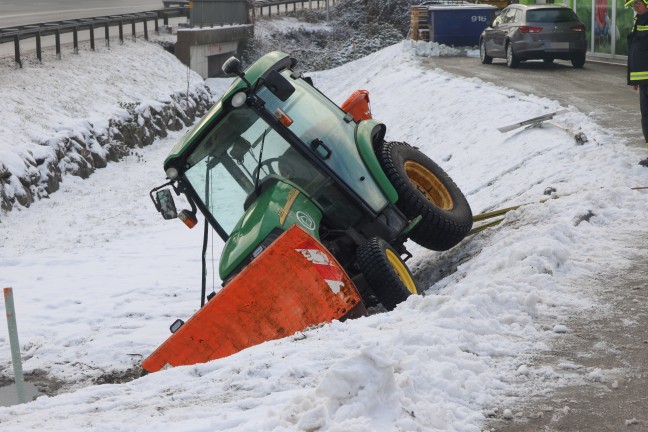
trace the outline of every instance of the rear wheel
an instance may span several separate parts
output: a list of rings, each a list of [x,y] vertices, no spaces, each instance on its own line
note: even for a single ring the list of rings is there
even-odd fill
[[[480,59],[482,64],[491,64],[493,60],[493,58],[487,55],[484,40],[482,39],[479,46],[480,50]]]
[[[389,180],[398,192],[398,200],[395,205],[409,218],[413,219],[420,215],[422,219],[410,234],[411,239],[422,246],[429,249],[441,251],[449,249],[461,241],[468,233],[472,226],[472,214],[469,204],[461,191],[447,174],[435,163],[421,152],[405,143],[395,142],[385,142],[378,152],[378,159]]]
[[[509,68],[516,68],[520,65],[520,60],[516,57],[513,51],[512,45],[509,41],[506,46],[506,63]]]
[[[576,54],[573,58],[572,56],[571,62],[574,68],[581,68],[584,66],[586,58],[585,54]]]
[[[401,302],[411,295],[420,293],[411,273],[397,252],[383,239],[377,237],[369,240],[357,249],[357,261],[366,281],[378,300],[388,310],[392,310]]]

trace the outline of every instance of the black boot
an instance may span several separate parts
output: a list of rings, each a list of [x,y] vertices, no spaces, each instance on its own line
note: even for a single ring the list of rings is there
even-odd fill
[[[644,159],[639,162],[639,165],[646,167],[648,167],[648,158]]]

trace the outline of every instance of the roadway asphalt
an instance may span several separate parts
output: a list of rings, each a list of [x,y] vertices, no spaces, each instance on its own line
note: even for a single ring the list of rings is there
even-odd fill
[[[589,115],[600,125],[614,131],[616,135],[627,140],[628,145],[643,146],[644,142],[641,131],[638,95],[626,83],[626,65],[599,61],[587,61],[583,69],[574,69],[569,62],[557,61],[549,65],[539,61],[522,62],[518,69],[507,68],[503,60],[495,59],[491,65],[482,65],[477,57],[433,57],[424,59],[424,64],[432,68],[440,68],[452,74],[467,77],[477,77],[486,82],[517,90],[524,93],[560,101],[563,106],[573,105],[580,111]],[[512,119],[513,123],[520,119]]]
[[[163,5],[162,0],[39,0],[2,0],[0,4],[0,28],[4,28],[53,21],[84,18],[109,15],[115,15],[162,9]]]

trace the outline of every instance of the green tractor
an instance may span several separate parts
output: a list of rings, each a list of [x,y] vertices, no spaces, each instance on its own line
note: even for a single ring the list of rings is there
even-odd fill
[[[227,355],[254,344],[283,336],[321,322],[363,315],[366,307],[381,304],[389,311],[412,294],[422,293],[402,257],[411,257],[404,244],[408,238],[428,249],[442,251],[457,245],[472,228],[472,213],[466,198],[446,173],[423,153],[406,143],[384,141],[386,126],[371,118],[367,91],[356,91],[340,108],[313,86],[312,80],[293,70],[297,62],[286,53],[270,52],[244,71],[236,58],[229,59],[222,68],[229,75],[238,77],[214,107],[175,146],[163,164],[169,182],[150,191],[152,200],[165,219],[178,217],[190,226],[196,225],[199,210],[209,225],[225,242],[218,269],[224,288],[206,303],[204,280],[201,309],[186,323],[179,321],[172,328],[173,335],[142,365],[150,372],[168,365],[191,364]],[[340,299],[355,292],[356,298],[337,308],[328,299],[321,315],[302,320],[312,307],[310,299],[324,290]],[[172,192],[185,195],[192,209],[177,213]],[[275,304],[294,295],[306,296],[277,306],[275,318],[265,318]],[[255,313],[249,325],[242,322],[248,314],[235,315],[243,308]],[[310,266],[314,273],[301,279],[296,274]],[[288,232],[305,233],[296,244]],[[201,345],[202,355],[191,354],[192,345]],[[232,346],[228,351],[217,352],[223,344]],[[187,329],[194,320],[196,330]],[[249,334],[261,331],[255,338]]]

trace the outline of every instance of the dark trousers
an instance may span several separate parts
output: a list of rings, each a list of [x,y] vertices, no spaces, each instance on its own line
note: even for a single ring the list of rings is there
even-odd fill
[[[641,116],[641,122],[642,130],[644,137],[646,145],[648,145],[648,83],[644,83],[639,85],[640,106]]]

